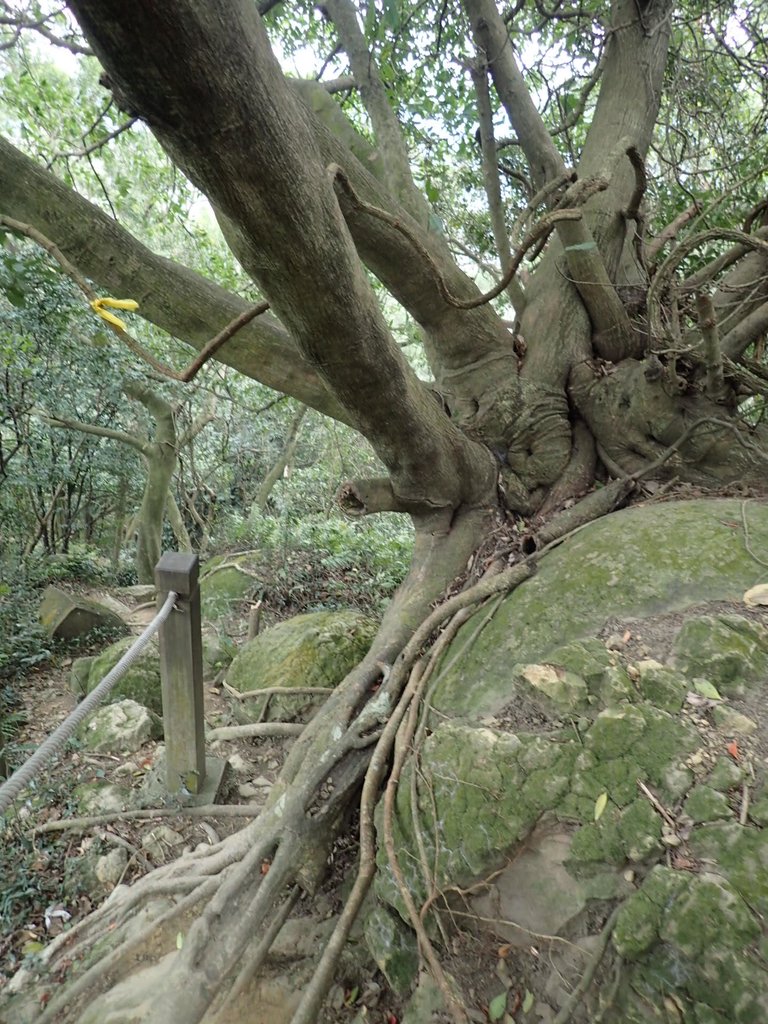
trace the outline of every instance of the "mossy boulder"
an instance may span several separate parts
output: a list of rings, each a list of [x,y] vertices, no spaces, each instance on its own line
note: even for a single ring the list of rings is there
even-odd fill
[[[201,569],[200,578],[201,611],[204,619],[215,619],[229,614],[242,602],[252,597],[260,586],[260,580],[253,566],[258,560],[258,552],[252,551],[229,555],[218,556],[207,561]]]
[[[682,1024],[729,1024],[768,1019],[768,943],[759,943],[768,911],[768,788],[726,754],[727,735],[737,735],[745,764],[763,725],[756,696],[768,681],[768,630],[740,615],[696,615],[681,631],[667,664],[644,655],[634,663],[592,634],[630,622],[632,635],[648,637],[642,619],[710,601],[738,601],[760,572],[726,523],[738,519],[739,502],[705,500],[620,512],[580,532],[541,562],[538,573],[505,599],[480,633],[477,620],[464,626],[443,657],[444,672],[431,695],[430,727],[419,749],[418,771],[407,765],[397,791],[391,835],[405,882],[418,906],[434,892],[463,891],[459,910],[474,912],[500,940],[525,945],[531,934],[557,935],[569,941],[585,936],[596,906],[621,906],[613,943],[623,960],[622,983],[607,1003],[599,990],[579,1021],[601,1006],[605,1024],[674,1020]],[[378,897],[408,920],[387,856],[380,851],[375,889]],[[750,535],[768,548],[768,510],[750,505]],[[552,972],[572,990],[584,967],[567,971],[553,961]],[[747,823],[739,824],[745,781],[751,790]],[[482,878],[483,897],[466,894]],[[743,693],[751,700],[742,709],[737,698]]]
[[[44,591],[38,614],[41,623],[46,631],[52,638],[70,640],[82,637],[97,629],[108,631],[118,635],[126,631],[127,627],[123,619],[111,609],[101,603],[60,589],[54,586],[48,586]]]
[[[677,611],[708,601],[736,600],[760,578],[761,570],[729,524],[741,520],[741,501],[729,499],[699,499],[685,502],[633,507],[610,515],[581,530],[545,558],[534,575],[505,599],[472,643],[479,619],[474,615],[459,632],[443,659],[446,669],[431,702],[442,714],[475,716],[496,713],[515,696],[509,681],[509,666],[518,663],[551,663],[552,653],[571,641],[594,636],[612,617],[623,616],[640,619],[667,611]],[[752,550],[768,550],[768,506],[753,502],[748,509]],[[462,657],[454,662],[455,652],[466,647]]]
[[[366,653],[378,627],[375,621],[353,610],[319,612],[300,615],[272,627],[245,644],[235,657],[227,673],[227,684],[240,692],[266,688],[318,687],[329,690],[338,684]],[[319,705],[320,699],[310,694],[270,697],[264,720],[303,718]],[[264,701],[255,698],[235,704],[235,713],[244,723],[261,717]]]
[[[641,1022],[669,1019],[652,1009],[664,1005],[660,994],[675,993],[676,1018],[685,1024],[719,1020],[740,1024],[749,1024],[768,1019],[768,966],[756,947],[762,932],[761,922],[754,908],[722,874],[695,874],[659,866],[652,869],[637,892],[622,904],[613,933],[613,943],[620,956],[633,964],[631,985],[624,988],[611,1021]]]
[[[768,682],[768,629],[739,615],[709,615],[692,618],[684,623],[675,640],[673,650],[673,664],[690,679],[705,677],[725,696],[743,696],[753,685]]]
[[[162,715],[161,687],[159,657],[156,646],[150,643],[117,683],[108,700],[112,703],[121,700],[130,699],[146,707],[158,715]],[[71,690],[81,697],[90,693],[115,666],[133,643],[135,638],[128,637],[109,646],[96,657],[76,660],[71,671]],[[79,665],[80,661],[86,661],[86,665]]]

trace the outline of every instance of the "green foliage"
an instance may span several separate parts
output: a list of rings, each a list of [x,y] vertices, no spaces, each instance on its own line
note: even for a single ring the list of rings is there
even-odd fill
[[[353,606],[373,614],[380,614],[388,599],[407,571],[412,545],[411,527],[401,518],[393,514],[377,516],[375,520],[355,520],[315,515],[277,519],[255,512],[246,520],[233,521],[232,544],[261,549],[261,568],[265,581],[265,603],[280,617],[311,611]]]
[[[48,661],[53,653],[53,644],[37,619],[41,590],[49,584],[104,584],[112,582],[113,574],[102,558],[95,551],[75,544],[69,553],[51,557],[37,556],[18,564],[7,558],[2,566],[3,582],[0,586],[0,679],[13,679]]]

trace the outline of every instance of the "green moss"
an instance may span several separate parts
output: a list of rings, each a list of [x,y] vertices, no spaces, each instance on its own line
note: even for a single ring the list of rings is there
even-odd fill
[[[233,660],[227,673],[227,683],[240,692],[269,687],[311,687],[334,688],[364,656],[377,629],[377,623],[354,610],[321,612],[296,616],[269,629],[244,645]],[[306,696],[271,697],[266,720],[304,717],[320,704],[317,698]],[[255,699],[237,703],[236,712],[243,722],[260,719],[263,702]]]
[[[578,877],[580,873],[580,865],[589,864],[607,864],[620,865],[625,861],[625,852],[618,826],[618,813],[614,810],[605,812],[599,821],[589,823],[581,827],[573,836],[570,853],[570,859]]]
[[[691,852],[694,857],[715,864],[732,885],[754,909],[764,917],[768,916],[768,832],[741,825],[733,821],[699,826],[694,829],[689,840]]]
[[[401,995],[411,990],[418,973],[419,963],[418,947],[415,935],[395,913],[378,903],[365,918],[364,931],[366,943],[377,965],[394,991]]]
[[[607,708],[599,713],[585,739],[585,745],[594,754],[598,761],[607,761],[624,755],[633,748],[636,742],[644,733],[646,726],[646,719],[637,707],[630,706],[615,708]]]
[[[757,921],[737,891],[719,876],[688,875],[688,885],[678,892],[674,907],[667,910],[659,932],[660,938],[675,945],[687,960],[694,961],[718,948],[740,950],[758,938],[761,931]]]
[[[676,712],[681,709],[689,687],[688,681],[678,673],[674,672],[655,661],[648,660],[639,662],[636,666],[639,676],[637,684],[637,690],[641,697],[657,707],[669,712]]]
[[[674,664],[690,678],[702,677],[708,680],[723,694],[730,696],[741,696],[754,684],[763,681],[768,673],[768,631],[740,616],[723,615],[692,618],[684,623],[674,643],[673,650]]]
[[[665,799],[668,795],[666,789],[670,767],[674,768],[689,754],[698,748],[700,741],[696,730],[662,710],[645,705],[641,709],[646,722],[646,727],[641,741],[634,746],[632,752],[644,770],[645,776],[652,784],[661,788]]]
[[[718,759],[707,781],[709,786],[714,789],[724,792],[741,785],[744,775],[742,768],[731,759],[722,757]]]
[[[152,642],[127,670],[110,694],[109,703],[128,698],[145,706],[158,715],[162,715],[161,682],[158,649]],[[113,668],[133,643],[134,638],[127,637],[108,647],[91,661],[86,686],[89,694]]]
[[[755,566],[744,546],[734,542],[734,531],[725,523],[740,516],[739,500],[701,499],[688,502],[634,508],[620,511],[591,524],[541,561],[538,572],[506,598],[482,632],[444,675],[433,697],[434,706],[443,713],[477,715],[496,712],[510,700],[509,664],[549,661],[551,652],[598,629],[612,616],[642,617],[711,600],[738,599],[754,581]],[[768,508],[754,503],[750,509],[750,531],[754,548],[768,547]],[[474,615],[461,629],[446,655],[445,666],[475,632],[479,618]]]
[[[582,678],[586,685],[589,696],[598,699],[602,704],[611,705],[631,698],[633,692],[631,682],[616,653],[608,650],[601,641],[595,638],[573,641],[551,651],[547,657],[547,664],[558,666]]]
[[[689,795],[684,806],[685,813],[689,815],[695,823],[709,822],[731,818],[733,814],[727,797],[722,793],[707,785],[699,785],[694,788]]]
[[[618,824],[618,830],[623,843],[625,854],[628,860],[637,862],[657,854],[662,850],[661,837],[661,820],[646,799],[637,799],[622,811]]]
[[[577,771],[572,781],[572,793],[576,796],[588,798],[592,805],[602,792],[607,793],[612,803],[621,807],[634,800],[637,794],[637,780],[644,774],[640,765],[630,756],[597,763],[591,768]],[[587,817],[592,817],[592,807]]]

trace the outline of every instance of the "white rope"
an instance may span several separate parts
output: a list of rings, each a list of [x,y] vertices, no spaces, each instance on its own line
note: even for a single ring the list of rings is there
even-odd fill
[[[9,779],[0,786],[0,815],[4,813],[20,794],[34,779],[45,765],[58,753],[80,725],[112,690],[114,686],[141,654],[153,636],[170,615],[178,596],[176,592],[170,591],[163,605],[154,618],[112,669],[97,686]]]

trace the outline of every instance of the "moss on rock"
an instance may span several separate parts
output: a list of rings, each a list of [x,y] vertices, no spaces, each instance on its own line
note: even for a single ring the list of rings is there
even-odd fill
[[[162,715],[161,684],[158,652],[155,645],[151,642],[117,683],[108,699],[110,703],[126,699],[130,699],[148,708],[158,715]],[[81,697],[91,692],[114,667],[127,651],[134,641],[134,637],[127,637],[108,647],[97,656],[89,660],[85,677],[85,666],[74,665],[71,674],[71,689]]]
[[[375,621],[353,610],[319,612],[296,616],[269,629],[244,645],[233,660],[227,674],[228,685],[241,692],[271,687],[321,687],[329,690],[338,684],[366,653],[377,628]],[[266,720],[304,717],[320,704],[316,696],[271,697],[267,711]],[[243,722],[253,721],[261,717],[263,701],[254,699],[236,704],[235,712]]]
[[[681,628],[674,642],[672,656],[674,665],[691,678],[704,677],[726,696],[742,696],[756,683],[763,682],[768,674],[768,630],[739,615],[708,615],[689,619]]]

